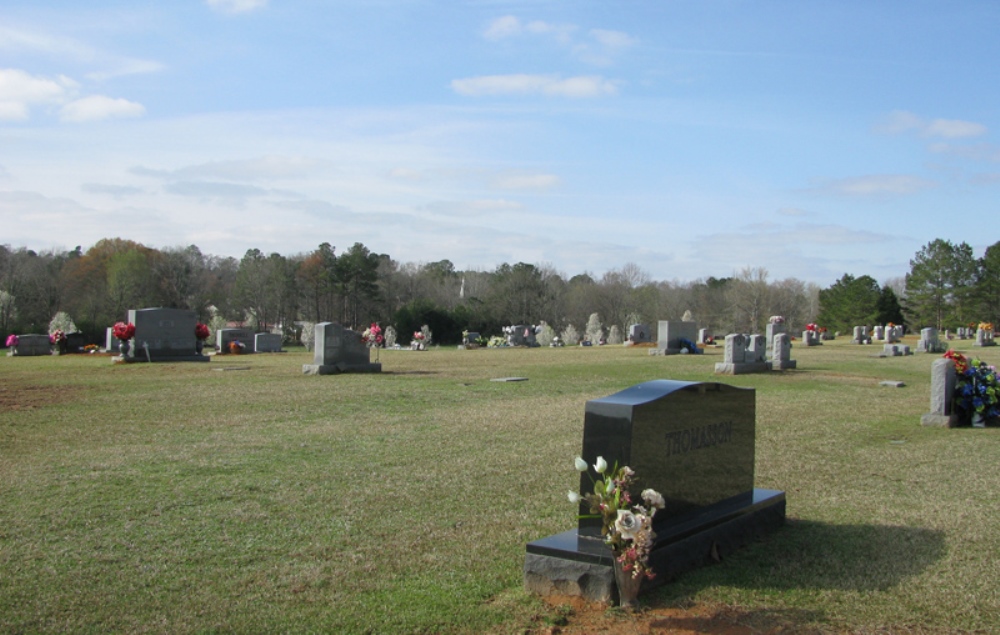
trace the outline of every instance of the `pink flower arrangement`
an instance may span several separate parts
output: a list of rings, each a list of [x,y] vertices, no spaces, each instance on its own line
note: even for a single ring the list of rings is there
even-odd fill
[[[424,338],[424,334],[420,331],[415,331],[413,337],[414,339],[419,340],[423,340]]]
[[[66,336],[64,332],[60,329],[56,329],[49,337],[51,343],[56,344],[66,340]]]
[[[372,323],[368,329],[362,334],[363,341],[370,346],[380,346],[383,341],[382,329],[380,327],[377,323]]]
[[[18,344],[19,340],[16,334],[10,334],[6,340],[6,346],[9,348],[15,348]]]

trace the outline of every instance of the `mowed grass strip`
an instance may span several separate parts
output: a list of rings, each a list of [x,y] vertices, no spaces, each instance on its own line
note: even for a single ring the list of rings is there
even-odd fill
[[[650,357],[647,349],[616,347],[552,349],[381,351],[382,375],[302,376],[308,353],[216,357],[206,363],[113,365],[107,357],[0,358],[0,632],[63,632],[522,632],[554,609],[521,591],[524,543],[571,528],[576,520],[564,494],[578,484],[571,460],[580,450],[585,402],[651,379],[713,380],[757,389],[757,486],[786,490],[790,524],[769,539],[642,597],[655,607],[699,602],[755,615],[774,613],[821,630],[999,629],[997,429],[931,429],[918,425],[929,404],[930,355],[877,359],[877,346],[852,346],[838,339],[818,348],[792,348],[800,370],[730,378],[712,374],[722,348],[697,356]],[[1000,352],[966,348],[995,364]],[[906,382],[904,389],[879,386],[886,379]],[[501,377],[528,377],[528,382],[492,382]]]

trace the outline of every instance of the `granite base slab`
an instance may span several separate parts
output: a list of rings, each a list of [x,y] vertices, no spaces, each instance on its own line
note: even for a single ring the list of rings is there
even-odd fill
[[[757,541],[784,525],[786,512],[785,492],[756,488],[749,499],[715,506],[710,510],[664,529],[660,528],[649,560],[657,577],[644,583],[643,589],[647,590],[675,579],[683,573],[724,559],[726,555]],[[526,590],[541,595],[557,595],[580,596],[590,601],[615,602],[617,593],[614,577],[611,552],[600,537],[582,536],[575,529],[526,544],[524,582]]]
[[[310,375],[330,375],[346,373],[380,373],[382,369],[381,363],[363,364],[358,364],[352,365],[339,363],[330,365],[303,365],[303,374]]]
[[[150,362],[154,363],[187,362],[209,362],[211,358],[206,355],[193,355],[179,356],[161,357],[151,356],[148,360],[144,352],[141,355],[125,357],[119,355],[113,359],[117,363],[146,363]]]

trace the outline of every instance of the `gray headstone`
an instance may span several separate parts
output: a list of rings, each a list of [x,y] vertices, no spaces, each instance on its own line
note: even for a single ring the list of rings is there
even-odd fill
[[[250,329],[242,328],[222,328],[217,330],[216,335],[216,350],[221,353],[230,353],[230,344],[235,341],[238,341],[244,345],[243,353],[250,353],[254,352],[255,335]]]
[[[113,331],[113,327],[107,327],[106,334],[106,343],[105,350],[109,352],[118,353],[119,351],[120,341],[114,336]]]
[[[685,339],[693,343],[697,342],[696,341],[698,329],[696,322],[659,321],[658,326],[658,339],[657,348],[665,354],[675,354],[679,353],[681,349],[680,340]]]
[[[773,351],[773,344],[775,335],[782,333],[786,333],[786,325],[784,322],[778,323],[769,322],[766,326],[765,330],[766,342],[766,347],[768,351]]]
[[[734,364],[735,363],[744,363],[746,360],[746,352],[747,344],[745,335],[737,333],[727,335],[725,339],[724,356],[724,363]]]
[[[283,339],[280,334],[272,333],[258,333],[254,335],[253,344],[253,349],[255,353],[272,352],[281,352]]]
[[[771,355],[771,360],[772,370],[777,370],[794,369],[797,365],[796,361],[790,359],[791,343],[786,333],[779,333],[774,336]]]
[[[649,327],[644,324],[634,324],[629,327],[628,341],[636,344],[641,343],[647,343],[651,341],[651,336]]]
[[[48,335],[34,334],[18,335],[18,343],[14,348],[13,355],[20,356],[32,356],[51,355],[52,351],[52,346]]]
[[[381,363],[370,363],[370,350],[363,341],[360,333],[344,328],[339,323],[323,322],[315,325],[314,365],[303,365],[303,373],[323,375],[353,372],[381,372]]]
[[[930,412],[921,417],[922,425],[935,426],[954,427],[958,422],[958,418],[954,411],[953,399],[957,378],[953,361],[944,357],[933,361],[931,368]]]
[[[197,314],[190,310],[167,308],[148,308],[128,311],[128,319],[135,327],[133,345],[129,352],[128,361],[209,361],[208,357],[197,353],[197,339],[195,335],[195,327],[197,323]]]

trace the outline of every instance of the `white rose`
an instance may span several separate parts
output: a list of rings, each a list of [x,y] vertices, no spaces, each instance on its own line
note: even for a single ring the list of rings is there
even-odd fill
[[[650,506],[657,509],[663,509],[665,506],[665,501],[661,494],[652,489],[645,489],[641,495],[642,499]]]
[[[644,517],[636,514],[628,510],[618,510],[616,519],[614,524],[616,531],[618,531],[624,539],[630,540],[635,538],[635,534],[642,529],[643,525]]]

